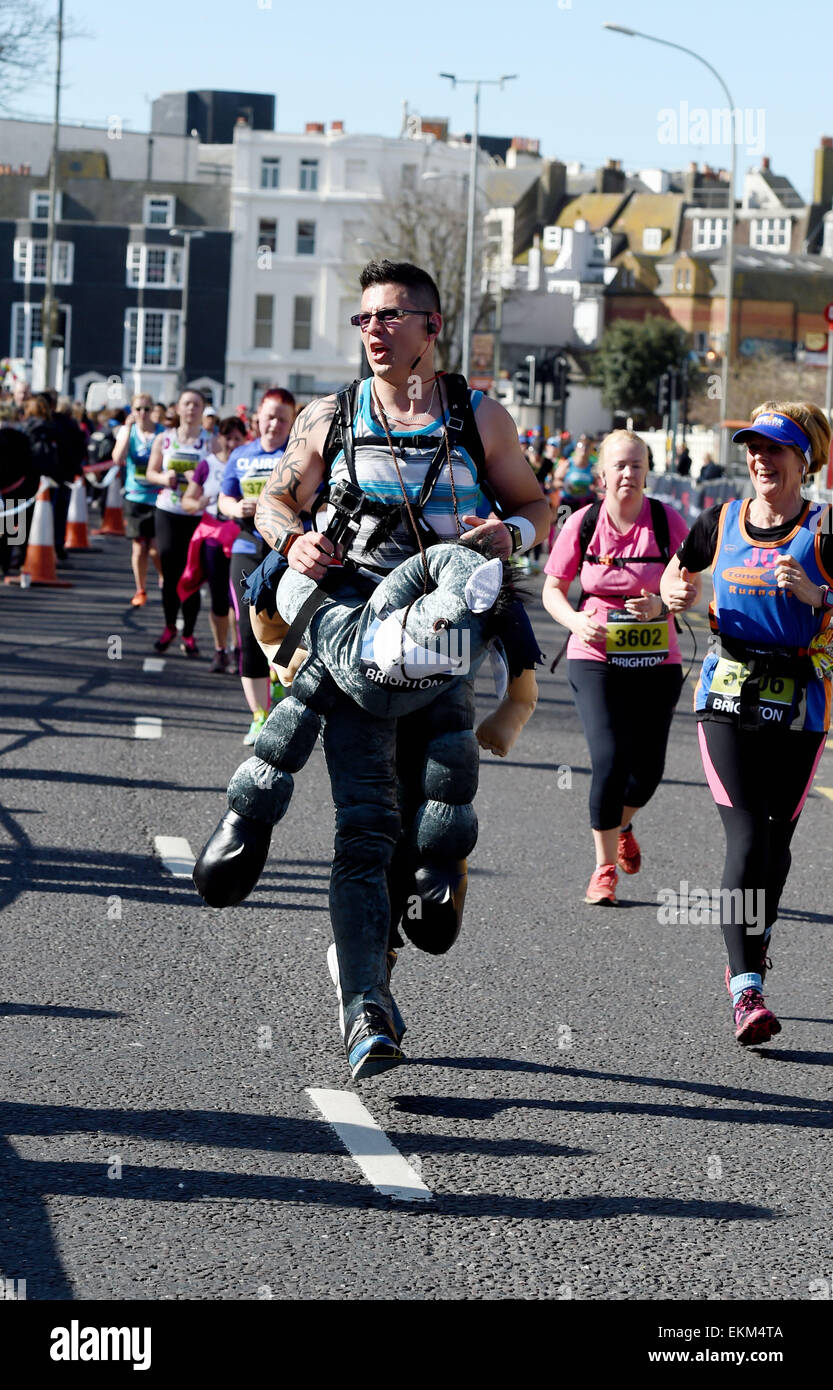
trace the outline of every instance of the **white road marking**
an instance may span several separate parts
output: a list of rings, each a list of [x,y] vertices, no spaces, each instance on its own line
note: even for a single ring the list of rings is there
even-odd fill
[[[134,737],[138,739],[156,739],[161,738],[162,730],[162,721],[160,717],[150,716],[137,716],[135,720]]]
[[[191,878],[195,862],[195,857],[187,840],[181,837],[155,836],[154,841],[155,850],[163,865],[175,878]]]
[[[312,1102],[332,1127],[364,1175],[379,1193],[403,1201],[431,1201],[433,1195],[414,1169],[399,1152],[365,1107],[353,1093],[328,1089],[305,1088]]]
[[[165,659],[161,658],[145,658],[142,669],[146,673],[161,673],[165,665]]]
[[[819,785],[815,785],[814,789],[818,792],[822,793],[824,796],[833,801],[833,788],[824,787]]]

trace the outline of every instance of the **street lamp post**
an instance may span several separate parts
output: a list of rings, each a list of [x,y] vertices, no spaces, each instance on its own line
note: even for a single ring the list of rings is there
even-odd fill
[[[58,159],[60,128],[60,108],[63,34],[63,0],[58,0],[56,33],[57,47],[52,147],[49,182],[49,198],[44,295],[41,314],[41,334],[43,342],[45,365],[45,387],[52,387],[52,362],[53,340],[56,332],[58,307],[54,289],[54,262],[58,176]]]
[[[679,44],[617,24],[605,23],[603,28],[631,37],[642,38],[678,50],[692,57],[708,69],[716,79],[723,91],[729,106],[732,135],[728,218],[726,251],[725,321],[724,346],[721,379],[721,402],[724,423],[728,416],[729,373],[731,356],[734,285],[734,231],[735,215],[736,147],[734,123],[734,104],[726,83],[714,67],[698,53]],[[725,469],[728,460],[729,432],[725,427],[721,430],[720,451],[720,460]]]
[[[467,378],[469,371],[472,324],[472,287],[474,256],[476,194],[479,127],[480,88],[484,85],[497,85],[502,89],[505,82],[516,79],[517,75],[504,75],[497,79],[460,79],[449,73],[439,73],[440,76],[451,81],[453,88],[457,85],[473,85],[475,89],[468,197],[465,269],[463,326],[462,335],[462,372]]]

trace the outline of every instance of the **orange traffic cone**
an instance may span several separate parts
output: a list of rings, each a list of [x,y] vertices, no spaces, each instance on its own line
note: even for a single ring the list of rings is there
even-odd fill
[[[41,477],[39,490],[34,507],[30,533],[22,575],[28,575],[32,585],[56,587],[72,587],[72,581],[57,579],[53,516],[50,498],[50,489],[46,478]]]
[[[117,469],[108,486],[105,503],[102,526],[93,532],[94,535],[103,535],[126,536],[124,521],[121,494],[120,471]]]
[[[88,538],[88,514],[85,481],[79,477],[75,479],[71,485],[71,495],[67,519],[65,538],[65,549],[74,551],[92,550]]]

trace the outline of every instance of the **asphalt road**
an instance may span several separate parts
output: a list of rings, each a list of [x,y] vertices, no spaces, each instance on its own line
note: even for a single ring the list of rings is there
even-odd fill
[[[688,683],[673,727],[666,781],[639,821],[644,870],[621,883],[617,910],[591,909],[581,902],[593,862],[587,814],[588,758],[563,672],[542,675],[539,710],[507,760],[483,757],[478,809],[481,822],[463,933],[450,955],[438,959],[403,950],[394,980],[407,1027],[408,1064],[358,1088],[348,1080],[326,961],[332,818],[320,749],[302,773],[261,883],[247,904],[220,913],[204,907],[188,879],[173,879],[153,853],[156,835],[184,836],[196,854],[221,813],[247,722],[238,682],[170,650],[161,674],[141,670],[163,620],[157,594],[133,611],[126,541],[103,539],[97,555],[73,556],[71,591],[0,589],[2,635],[0,1009],[2,1044],[0,1275],[25,1282],[27,1300],[367,1299],[806,1300],[833,1274],[829,1169],[833,1048],[830,882],[833,801],[811,794],[798,835],[767,994],[784,1027],[772,1045],[745,1052],[735,1045],[717,927],[661,925],[656,908],[660,889],[720,885],[722,831],[700,769]],[[377,1194],[310,1100],[307,1087],[354,1092],[432,1192],[432,1202],[405,1204]],[[544,650],[555,651],[555,630],[537,604],[533,614]],[[138,716],[162,718],[160,739],[134,738]],[[833,788],[833,756],[825,752],[817,783]],[[205,617],[197,630],[211,654]]]

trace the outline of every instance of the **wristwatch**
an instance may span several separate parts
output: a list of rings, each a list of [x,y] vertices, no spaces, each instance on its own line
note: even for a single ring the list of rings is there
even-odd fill
[[[510,522],[505,522],[504,525],[509,532],[511,537],[512,543],[511,553],[514,554],[521,550],[523,542],[522,533],[520,527]]]
[[[294,531],[285,530],[282,535],[278,544],[275,548],[278,554],[284,557],[288,555],[289,550],[301,533]]]
[[[824,612],[833,609],[833,588],[823,583],[820,587],[822,592],[822,601],[820,607],[821,611]]]

